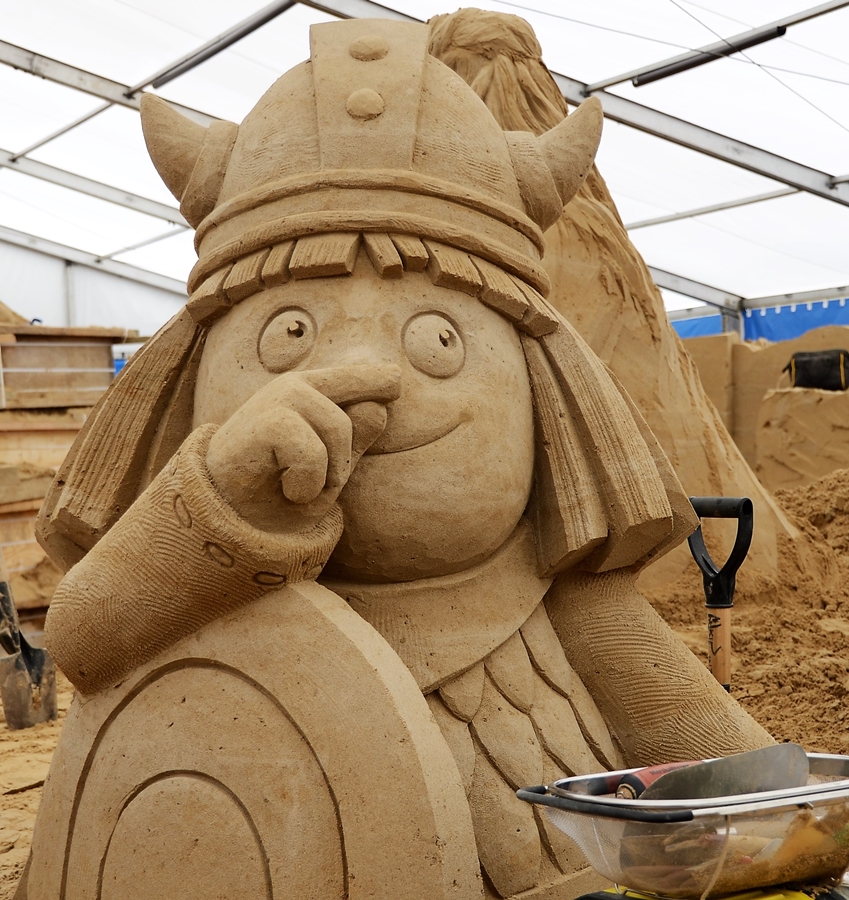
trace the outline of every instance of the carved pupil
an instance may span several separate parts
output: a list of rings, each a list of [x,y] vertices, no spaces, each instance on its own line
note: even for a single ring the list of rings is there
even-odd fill
[[[302,362],[310,353],[316,342],[317,330],[314,320],[305,310],[298,308],[290,308],[276,313],[266,324],[259,338],[258,351],[260,362],[269,371],[277,373],[289,370]]]
[[[409,360],[416,369],[427,375],[438,378],[447,378],[456,374],[463,367],[465,352],[461,337],[450,321],[438,313],[431,312],[419,314],[408,321],[403,334],[404,349]]]

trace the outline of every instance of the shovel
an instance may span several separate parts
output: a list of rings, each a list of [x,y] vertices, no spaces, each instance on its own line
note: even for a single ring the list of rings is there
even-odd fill
[[[731,660],[731,612],[737,572],[747,554],[753,535],[753,504],[749,498],[701,497],[691,497],[690,501],[698,517],[733,518],[738,519],[738,530],[732,551],[724,565],[720,568],[715,564],[706,548],[701,526],[687,539],[693,557],[702,572],[708,617],[708,634],[710,667],[713,675],[726,690],[730,692]]]
[[[0,656],[0,696],[9,730],[23,729],[57,717],[57,704],[55,670],[47,650],[32,647],[21,632],[5,565],[0,558],[0,646],[8,656]]]
[[[791,743],[784,743],[670,770],[655,781],[640,795],[642,800],[688,799],[692,800],[732,796],[797,787],[806,784],[809,774],[809,763],[807,755],[801,746]]]

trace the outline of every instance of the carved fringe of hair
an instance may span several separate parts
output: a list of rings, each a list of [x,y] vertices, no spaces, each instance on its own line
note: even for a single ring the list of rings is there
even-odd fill
[[[213,273],[194,292],[187,306],[191,315],[199,324],[207,325],[226,313],[233,305],[261,290],[283,284],[290,279],[303,279],[351,274],[361,245],[380,278],[398,278],[406,271],[426,271],[436,285],[467,293],[503,315],[521,331],[537,339],[558,329],[557,315],[533,287],[489,262],[449,245],[408,235],[373,233],[334,233],[308,236],[255,252]]]
[[[635,405],[607,369],[569,324],[562,320],[557,332],[536,340],[522,339],[533,392],[536,429],[535,486],[531,509],[537,541],[540,574],[553,575],[583,561],[583,567],[599,572],[645,563],[671,548],[698,524],[687,498],[670,465]]]

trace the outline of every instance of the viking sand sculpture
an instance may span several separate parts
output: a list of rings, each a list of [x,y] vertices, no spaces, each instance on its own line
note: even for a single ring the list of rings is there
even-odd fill
[[[681,541],[697,523],[665,455],[626,393],[577,334],[546,302],[543,231],[558,218],[592,166],[601,126],[600,108],[591,100],[545,135],[503,131],[470,86],[427,52],[427,26],[379,20],[355,20],[312,27],[310,59],[277,80],[242,124],[195,125],[152,96],[143,101],[142,120],[151,157],[198,234],[188,304],[128,365],[85,426],[41,513],[41,540],[68,572],[51,605],[46,635],[52,657],[78,689],[45,788],[21,900],[244,898],[427,900],[516,896],[568,898],[599,882],[576,849],[513,791],[575,772],[728,754],[772,741],[712,679],[633,587],[639,568]]]

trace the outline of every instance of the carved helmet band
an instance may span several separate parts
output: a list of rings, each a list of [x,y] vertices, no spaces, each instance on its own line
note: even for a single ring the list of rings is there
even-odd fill
[[[216,121],[208,129],[180,115],[160,99],[146,94],[142,104],[142,121],[149,152],[163,180],[181,204],[181,212],[197,230],[195,243],[199,259],[189,279],[189,292],[204,299],[196,305],[201,320],[222,300],[224,308],[236,301],[223,286],[244,258],[254,289],[264,284],[262,270],[271,255],[280,280],[280,263],[300,239],[323,234],[413,236],[425,241],[430,260],[438,255],[429,245],[451,247],[497,267],[529,288],[532,298],[546,295],[550,285],[540,262],[544,249],[543,231],[558,218],[591,167],[601,131],[601,105],[592,98],[553,130],[537,138],[527,132],[503,132],[482,101],[463,80],[427,52],[429,32],[425,24],[359,19],[311,27],[311,58],[279,78],[240,125]]]

